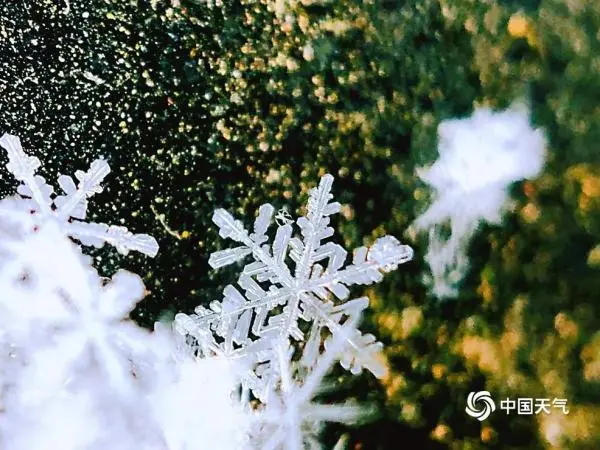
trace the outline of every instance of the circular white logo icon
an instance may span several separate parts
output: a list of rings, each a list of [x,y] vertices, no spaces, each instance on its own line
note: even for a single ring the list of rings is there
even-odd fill
[[[478,392],[469,392],[467,399],[467,405],[465,409],[467,414],[481,421],[486,420],[494,410],[495,412],[496,406],[489,392],[487,391],[480,391]]]

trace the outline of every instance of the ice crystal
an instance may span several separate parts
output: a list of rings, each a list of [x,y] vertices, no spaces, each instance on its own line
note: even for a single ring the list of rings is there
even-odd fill
[[[306,215],[296,221],[300,233],[294,237],[293,223],[281,222],[275,232],[271,244],[267,233],[275,210],[269,203],[261,206],[252,231],[247,231],[241,222],[222,209],[215,210],[213,221],[219,228],[220,236],[242,244],[234,248],[220,251],[210,255],[209,264],[215,269],[252,257],[252,261],[245,266],[238,280],[239,288],[229,284],[224,290],[222,300],[212,302],[209,307],[199,306],[192,315],[178,314],[175,321],[178,332],[194,338],[197,350],[204,355],[217,354],[238,360],[245,369],[241,385],[265,402],[281,380],[280,354],[282,348],[287,348],[291,339],[303,342],[308,331],[303,357],[309,368],[317,364],[321,336],[329,334],[342,340],[344,349],[338,354],[341,365],[356,375],[365,367],[378,377],[385,373],[385,366],[379,356],[382,346],[371,334],[362,334],[355,326],[346,328],[345,323],[354,324],[368,304],[366,296],[349,300],[351,285],[366,285],[381,281],[384,273],[396,269],[398,265],[410,260],[413,255],[412,249],[391,236],[378,239],[371,248],[361,247],[355,250],[351,265],[344,267],[347,253],[339,244],[324,241],[335,233],[329,225],[331,216],[340,211],[340,204],[332,201],[331,189],[334,177],[325,174],[317,188],[311,190]]]
[[[84,245],[100,247],[106,243],[113,245],[120,253],[125,254],[132,250],[154,257],[158,251],[158,244],[154,238],[146,234],[133,234],[126,227],[101,223],[85,222],[89,198],[102,191],[101,183],[110,171],[108,163],[100,158],[94,161],[87,172],[76,171],[77,184],[70,176],[60,175],[58,183],[64,194],[54,196],[54,190],[41,175],[36,175],[37,170],[41,165],[39,159],[25,153],[18,137],[6,134],[0,138],[0,145],[7,150],[9,161],[6,167],[20,183],[17,192],[23,200],[23,204],[37,217],[44,219],[52,218],[58,223],[65,234],[80,241]]]
[[[417,175],[435,191],[434,201],[425,212],[416,219],[413,227],[417,230],[429,230],[429,246],[425,258],[430,267],[433,293],[437,298],[454,297],[458,292],[458,284],[468,268],[467,248],[470,241],[480,223],[496,224],[500,222],[509,196],[508,189],[512,182],[537,176],[542,169],[545,156],[545,138],[543,132],[530,126],[528,110],[521,105],[517,104],[505,111],[495,112],[485,108],[476,110],[470,118],[442,121],[438,127],[439,141],[439,157],[429,169],[418,169]],[[444,239],[443,224],[450,222],[450,236]]]

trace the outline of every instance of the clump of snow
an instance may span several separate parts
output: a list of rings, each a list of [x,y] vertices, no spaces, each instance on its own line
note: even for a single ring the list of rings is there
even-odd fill
[[[418,231],[429,231],[429,246],[425,259],[430,268],[433,294],[439,298],[457,296],[458,285],[468,269],[467,250],[470,241],[480,223],[497,224],[501,222],[509,196],[508,189],[512,183],[524,179],[535,178],[542,170],[545,158],[545,137],[542,130],[531,128],[528,109],[522,105],[514,105],[506,111],[496,112],[486,108],[477,109],[470,118],[449,120],[441,122],[438,129],[439,141],[438,147],[439,157],[431,167],[418,169],[417,174],[434,192],[434,200],[427,210],[417,218],[413,226]],[[450,228],[450,237],[444,238],[441,227],[447,224]]]

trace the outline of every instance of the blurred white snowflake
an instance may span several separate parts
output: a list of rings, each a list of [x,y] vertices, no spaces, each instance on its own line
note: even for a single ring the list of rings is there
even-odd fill
[[[154,334],[128,320],[128,313],[145,292],[141,279],[132,273],[121,271],[108,280],[99,276],[78,246],[65,237],[56,221],[47,221],[31,232],[36,223],[33,216],[13,201],[0,201],[0,397],[2,408],[0,419],[0,447],[7,450],[103,449],[132,450],[246,450],[246,429],[252,422],[252,416],[231,395],[239,381],[225,358],[205,358],[201,362],[170,328],[156,324]],[[210,407],[198,408],[200,402],[208,402]]]
[[[413,226],[416,231],[429,230],[429,245],[425,258],[431,270],[430,282],[435,296],[439,298],[454,297],[458,292],[458,285],[468,269],[467,246],[480,223],[496,224],[501,221],[509,195],[508,189],[512,183],[523,179],[537,177],[544,165],[546,140],[543,131],[530,127],[528,108],[521,104],[516,104],[506,111],[496,112],[485,108],[476,110],[470,118],[442,121],[438,127],[439,142],[438,149],[439,157],[429,169],[417,169],[418,176],[434,190],[434,200],[427,210],[417,218]],[[443,225],[449,223],[449,237],[444,237]]]

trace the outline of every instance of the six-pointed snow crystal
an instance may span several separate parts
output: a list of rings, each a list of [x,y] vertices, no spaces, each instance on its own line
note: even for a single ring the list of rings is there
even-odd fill
[[[332,201],[331,189],[334,177],[326,174],[310,193],[306,215],[296,221],[300,233],[294,236],[294,223],[281,222],[277,227],[271,242],[267,234],[274,214],[274,207],[267,203],[261,207],[251,232],[247,231],[241,222],[222,209],[215,210],[213,220],[220,230],[220,236],[238,242],[238,246],[212,254],[208,263],[215,269],[249,258],[253,260],[245,266],[236,286],[226,286],[222,301],[213,301],[208,308],[199,305],[192,315],[180,314],[176,315],[176,327],[183,334],[192,336],[197,343],[197,350],[203,354],[217,354],[241,360],[246,368],[242,384],[263,400],[281,378],[280,359],[281,348],[287,348],[290,339],[306,342],[304,354],[307,360],[316,361],[323,334],[340,336],[345,346],[340,358],[341,365],[355,374],[366,368],[377,376],[385,374],[385,367],[379,356],[382,346],[372,335],[362,333],[355,327],[346,327],[345,323],[354,323],[368,305],[366,296],[349,300],[351,285],[366,285],[381,281],[384,273],[396,269],[399,265],[412,259],[413,250],[390,235],[380,238],[370,248],[362,247],[355,250],[351,265],[344,267],[347,253],[339,244],[324,241],[335,233],[329,225],[331,216],[339,212],[340,204]]]
[[[0,145],[8,151],[9,162],[6,167],[22,184],[18,187],[17,192],[31,211],[38,217],[45,219],[51,218],[58,222],[64,234],[78,240],[84,245],[100,247],[106,243],[113,245],[120,253],[125,254],[132,250],[154,257],[158,251],[158,244],[154,238],[146,234],[133,234],[125,227],[99,223],[85,222],[89,197],[102,191],[101,182],[111,170],[108,163],[100,158],[94,161],[87,172],[79,171],[75,173],[78,184],[69,176],[61,175],[57,181],[64,194],[53,196],[54,190],[43,177],[36,175],[36,171],[41,165],[39,159],[25,153],[18,137],[5,134],[0,139]]]

